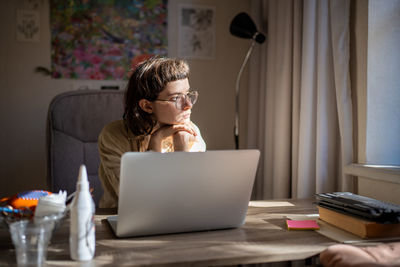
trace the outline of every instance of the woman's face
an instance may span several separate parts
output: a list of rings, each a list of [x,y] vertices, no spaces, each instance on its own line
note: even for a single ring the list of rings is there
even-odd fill
[[[180,108],[182,109],[177,108],[174,101],[179,94],[187,94],[190,88],[188,79],[186,77],[185,79],[169,82],[163,90],[159,94],[156,101],[151,102],[152,108],[152,113],[157,121],[161,124],[180,124],[189,122],[191,113],[192,105],[190,101],[186,101],[184,105]],[[160,100],[172,100],[170,101],[158,101]]]

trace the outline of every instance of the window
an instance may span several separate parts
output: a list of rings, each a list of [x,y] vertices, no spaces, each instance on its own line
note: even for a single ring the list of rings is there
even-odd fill
[[[367,76],[367,103],[366,126],[366,163],[390,165],[400,165],[400,55],[400,1],[396,0],[388,0],[384,1],[374,0],[370,0],[368,12],[368,49]]]
[[[354,126],[355,132],[354,138],[357,164],[353,164],[345,168],[345,172],[358,177],[356,193],[400,204],[400,198],[397,193],[400,189],[400,51],[400,0],[357,0],[351,2],[352,6],[351,33],[351,78],[353,97]]]

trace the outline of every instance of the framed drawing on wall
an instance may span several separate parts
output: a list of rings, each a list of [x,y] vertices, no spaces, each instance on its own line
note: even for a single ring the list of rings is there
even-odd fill
[[[17,41],[28,42],[40,42],[40,15],[39,11],[35,10],[31,10],[17,9],[17,24],[16,33]]]
[[[180,58],[195,59],[213,59],[215,52],[215,7],[211,6],[188,4],[181,4],[179,7],[179,33],[178,54]]]

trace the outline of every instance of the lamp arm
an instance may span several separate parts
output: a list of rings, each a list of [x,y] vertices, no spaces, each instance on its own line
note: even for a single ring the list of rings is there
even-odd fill
[[[245,66],[252,52],[253,48],[255,44],[255,40],[254,37],[251,41],[251,43],[243,62],[240,69],[236,80],[235,93],[235,122],[234,127],[235,147],[237,149],[239,149],[239,95],[240,79]]]

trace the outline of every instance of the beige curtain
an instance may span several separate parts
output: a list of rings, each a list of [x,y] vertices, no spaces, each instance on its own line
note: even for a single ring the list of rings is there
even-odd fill
[[[253,199],[285,198],[290,197],[299,198],[310,197],[319,192],[338,191],[352,191],[353,180],[342,173],[343,167],[352,162],[352,129],[351,96],[349,74],[349,30],[350,0],[252,0],[252,15],[259,29],[268,36],[265,45],[258,45],[255,49],[250,62],[248,137],[248,148],[257,148],[261,150],[261,158],[253,195]]]

